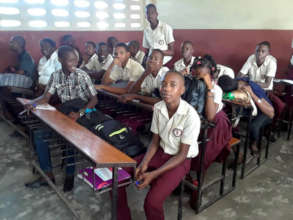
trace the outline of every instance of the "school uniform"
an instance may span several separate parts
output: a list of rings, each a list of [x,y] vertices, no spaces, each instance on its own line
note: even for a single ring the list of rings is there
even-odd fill
[[[259,82],[264,83],[266,78],[266,77],[270,77],[274,78],[276,74],[277,66],[277,62],[276,58],[271,55],[267,55],[263,64],[260,66],[257,65],[256,58],[255,54],[252,54],[247,60],[240,71],[243,75],[248,75],[251,81],[258,83]],[[273,88],[273,80],[272,80],[270,85],[269,86],[266,90],[272,90]]]
[[[23,70],[25,74],[17,74],[13,73],[1,74],[0,77],[0,87],[12,87],[27,88],[31,88],[32,85],[35,79],[35,74],[36,68],[35,63],[32,57],[25,51],[22,52],[22,53],[18,55],[18,65],[16,69],[17,70]]]
[[[212,141],[206,142],[205,151],[205,156],[202,161],[203,165],[203,169],[205,170],[222,154],[222,158],[227,157],[229,153],[226,148],[229,142],[232,137],[232,126],[229,119],[223,110],[223,106],[222,98],[223,92],[221,88],[213,81],[213,90],[214,100],[213,98],[214,103],[218,104],[218,106],[214,120],[215,127],[209,128],[207,132],[207,138]],[[192,159],[191,169],[198,172],[200,169],[200,156]],[[207,97],[204,93],[204,101]],[[200,155],[201,153],[201,148],[200,149]]]
[[[142,95],[151,95],[154,91],[156,89],[160,89],[161,83],[163,80],[165,76],[165,75],[169,70],[169,68],[167,67],[161,67],[156,76],[155,77],[151,74],[148,75],[144,80],[141,85],[141,87],[140,91]]]
[[[58,50],[55,50],[51,55],[50,57],[43,66],[39,66],[41,65],[39,64],[38,72],[39,76],[38,82],[39,80],[39,84],[43,85],[47,85],[48,82],[51,76],[51,74],[61,69],[62,67],[62,66],[58,59]],[[41,60],[40,61],[41,63]]]
[[[187,157],[181,164],[174,168],[167,171],[152,181],[150,185],[150,189],[145,199],[144,208],[147,220],[164,220],[164,215],[163,204],[165,200],[179,184],[183,177],[189,172],[191,159],[192,158],[198,156],[198,146],[197,141],[200,129],[200,119],[194,108],[185,101],[181,99],[177,110],[171,118],[169,118],[167,107],[164,101],[155,104],[154,109],[151,130],[154,134],[158,134],[160,137],[160,147],[151,160],[147,171],[151,171],[157,169],[167,162],[171,158],[179,152],[179,148],[181,143],[190,145]],[[118,205],[118,220],[131,220],[126,194],[125,187],[121,188],[119,188]],[[143,160],[143,155],[136,158],[138,164]],[[134,169],[129,169],[130,171]]]
[[[143,47],[149,49],[148,57],[151,54],[153,49],[159,49],[163,51],[168,50],[168,44],[169,44],[175,41],[173,34],[173,30],[171,26],[161,21],[160,20],[157,26],[154,30],[152,29],[150,24],[148,23],[146,28],[144,29],[143,42]],[[169,62],[172,58],[172,56],[164,56],[163,64],[165,64]]]
[[[116,82],[116,81],[120,80],[125,81],[130,81],[134,82],[138,80],[143,73],[144,72],[144,68],[136,61],[130,58],[129,58],[124,68],[121,67],[117,65],[114,65],[110,74],[110,79],[111,79]]]
[[[226,66],[219,64],[216,65],[218,73],[216,80],[215,78],[216,82],[221,76],[226,75],[233,79],[235,78],[235,76],[234,71],[230,68]]]
[[[192,55],[190,63],[186,66],[184,62],[184,61],[183,57],[182,59],[180,59],[174,63],[174,70],[178,72],[180,72],[186,70],[187,70],[187,74],[190,74],[190,69],[193,64],[195,57],[193,56]]]
[[[39,73],[41,71],[48,60],[46,56],[44,56],[40,58],[37,70],[38,70]]]
[[[87,64],[83,65],[89,70],[92,71],[99,72],[103,70],[107,71],[107,70],[112,63],[113,61],[113,57],[109,54],[103,62],[100,62],[99,59],[98,55],[95,53],[89,60]]]
[[[62,69],[59,70],[53,73],[51,76],[46,89],[53,96],[56,92],[61,102],[62,103],[76,99],[80,99],[86,102],[88,102],[91,96],[95,96],[97,93],[95,88],[90,78],[87,73],[77,68],[76,71],[67,76],[63,73]],[[36,150],[39,159],[40,167],[43,171],[48,172],[52,171],[51,161],[50,156],[48,143],[44,140],[51,136],[51,130],[45,129],[41,129],[33,132],[33,137]],[[74,175],[74,166],[67,166],[66,169],[66,174],[70,175]],[[71,157],[67,159],[67,163],[73,163],[74,159]],[[73,151],[69,149],[68,155],[72,155]]]

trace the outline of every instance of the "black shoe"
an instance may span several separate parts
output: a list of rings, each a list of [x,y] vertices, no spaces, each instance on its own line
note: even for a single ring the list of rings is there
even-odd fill
[[[46,180],[41,177],[39,177],[39,178],[31,182],[25,184],[25,187],[34,189],[46,186],[50,186],[49,185],[46,181]],[[55,184],[55,180],[53,178],[52,182]]]
[[[71,176],[66,176],[65,178],[63,190],[65,192],[73,191],[72,190],[74,186],[74,176],[72,175],[73,176],[69,175]]]

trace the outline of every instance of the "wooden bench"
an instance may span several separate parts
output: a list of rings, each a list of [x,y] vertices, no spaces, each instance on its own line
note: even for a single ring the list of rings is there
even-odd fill
[[[44,123],[56,132],[71,144],[79,151],[83,153],[86,157],[96,164],[96,167],[113,167],[112,204],[112,220],[117,220],[117,211],[118,189],[118,177],[117,175],[118,167],[136,167],[136,162],[131,158],[97,136],[65,115],[58,111],[42,110],[35,109],[31,112]],[[23,105],[27,104],[29,100],[21,98],[16,99]],[[36,170],[41,171],[38,166]],[[63,193],[55,191],[59,194],[58,195]],[[44,177],[48,180],[50,178]],[[52,186],[53,184],[49,184]]]

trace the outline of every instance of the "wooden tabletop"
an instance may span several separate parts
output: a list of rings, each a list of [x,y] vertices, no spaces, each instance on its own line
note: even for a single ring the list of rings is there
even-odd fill
[[[252,108],[251,104],[248,105],[248,104],[243,103],[229,100],[223,99],[223,102],[235,105],[240,106],[246,108]]]
[[[36,109],[31,112],[65,139],[79,150],[84,153],[87,157],[97,164],[97,166],[105,167],[122,166],[134,166],[137,162],[128,156],[100,138],[84,127],[80,125],[62,113],[57,110],[56,111],[46,110],[40,110]],[[28,103],[31,100],[20,98],[16,98],[20,103],[24,105]]]
[[[141,108],[148,111],[153,111],[153,106],[149,104],[147,104],[133,100],[129,102],[126,103],[140,108]],[[114,94],[104,90],[98,90],[99,93],[113,98],[118,99],[119,95]]]

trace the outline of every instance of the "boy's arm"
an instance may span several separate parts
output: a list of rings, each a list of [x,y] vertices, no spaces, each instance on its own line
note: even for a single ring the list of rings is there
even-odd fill
[[[138,93],[141,89],[141,85],[146,77],[151,73],[149,71],[145,71],[135,83],[129,88],[128,93]]]
[[[121,88],[115,87],[108,85],[95,85],[95,87],[97,90],[102,89],[109,92],[120,95],[122,94],[126,94],[131,86],[132,86],[134,82],[128,82],[127,86],[125,88]]]
[[[137,94],[126,94],[121,97],[122,102],[133,101],[131,100],[137,99],[144,103],[148,104],[153,105],[160,101],[161,101],[161,99],[148,96],[145,96]]]
[[[257,82],[258,85],[264,89],[270,88],[268,87],[271,85],[271,81],[273,80],[273,77],[265,77],[265,82],[264,83],[260,82]]]
[[[108,85],[114,82],[115,81],[111,79],[110,76],[110,75],[115,64],[115,60],[117,59],[114,59],[114,60],[107,70],[102,79],[102,84],[107,85]]]
[[[174,54],[174,43],[176,42],[173,42],[168,44],[168,49],[164,51],[163,52],[165,56],[173,56]]]

